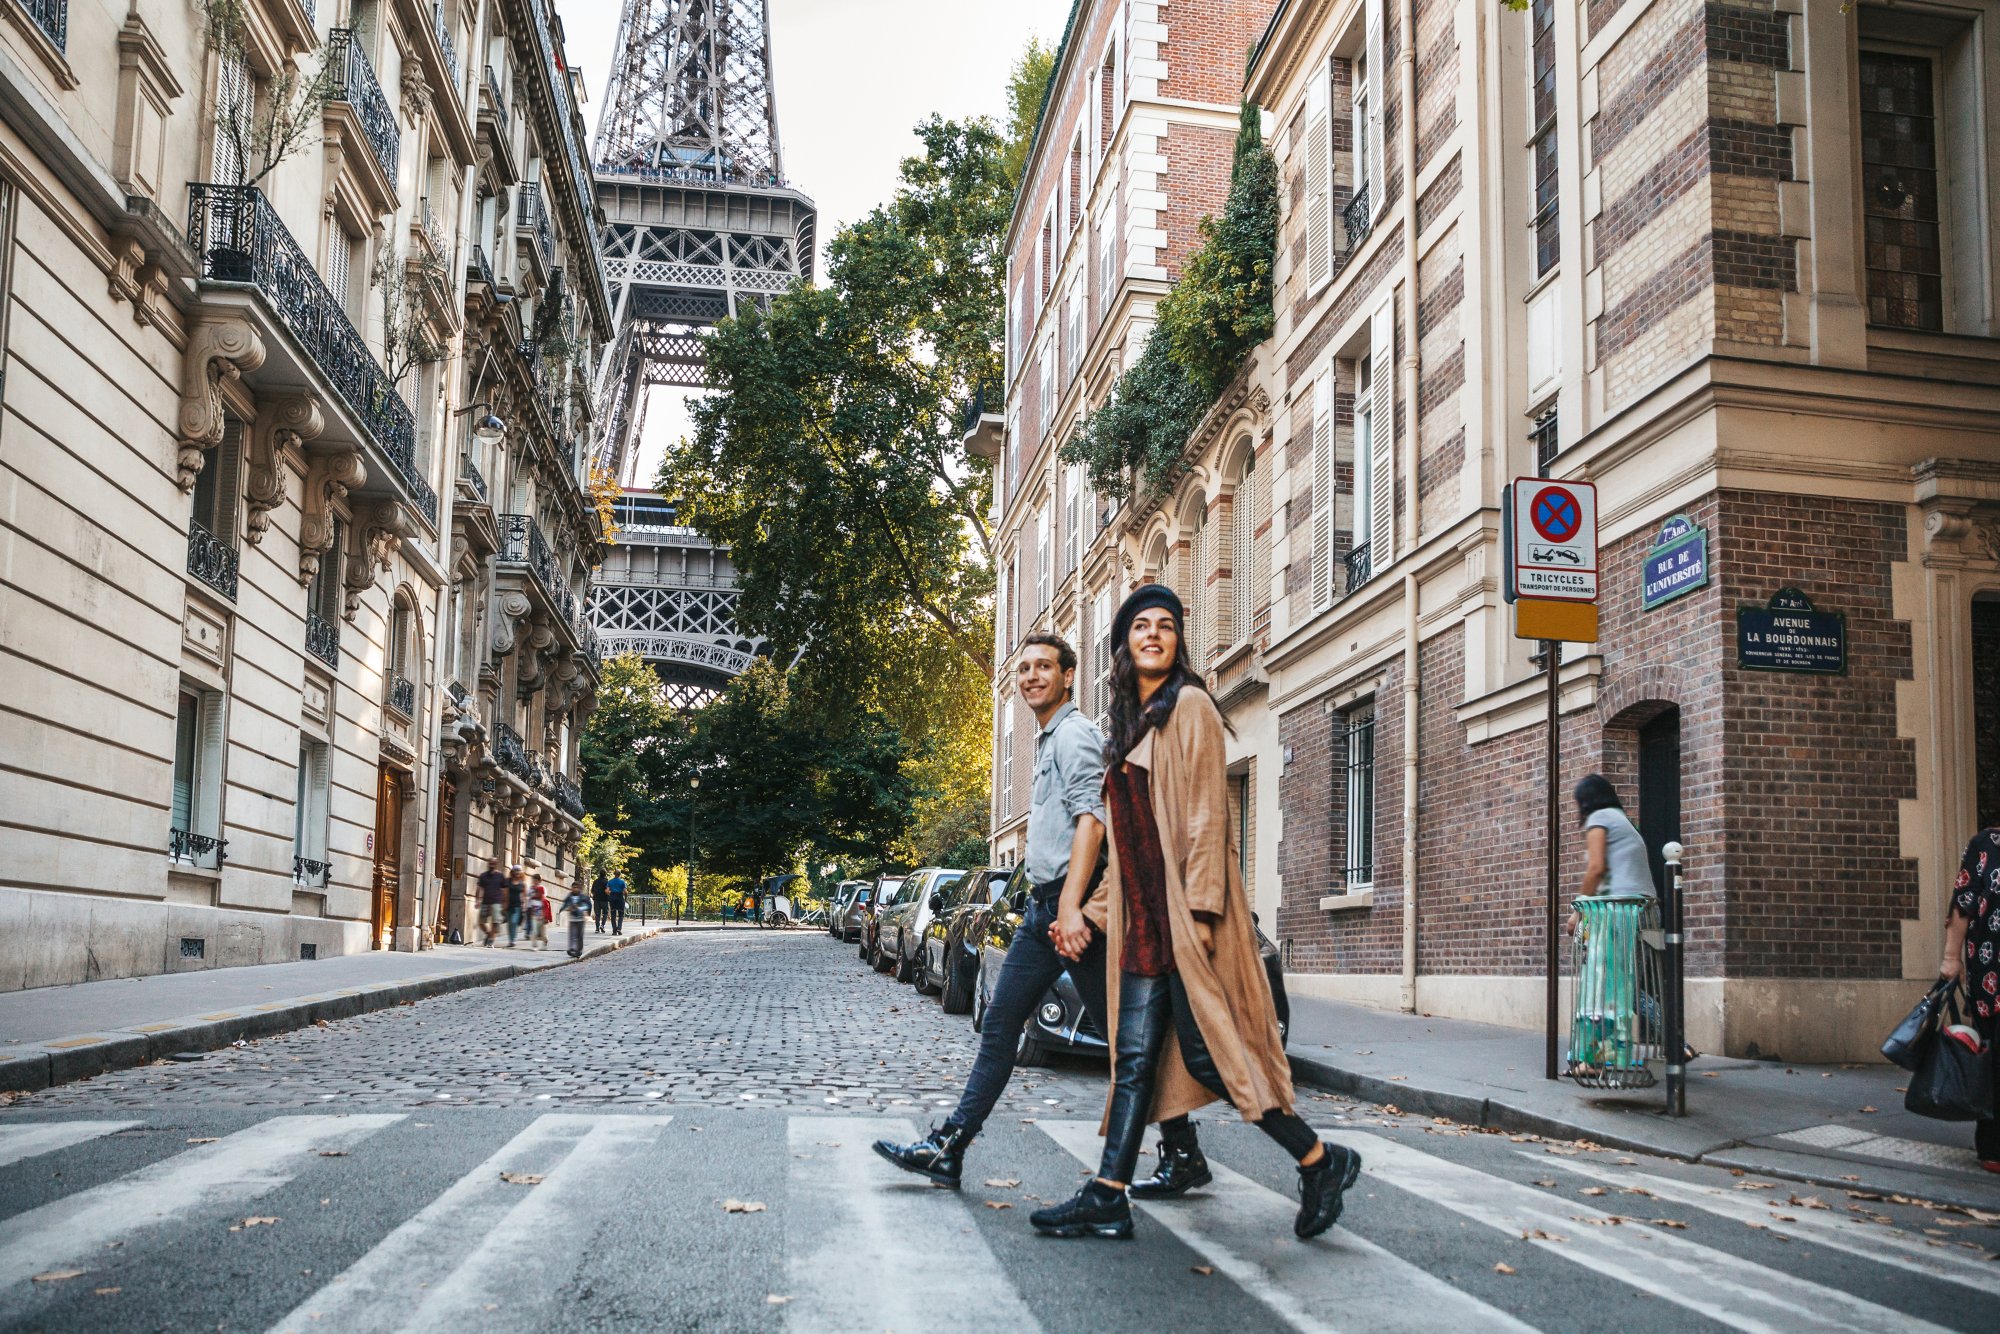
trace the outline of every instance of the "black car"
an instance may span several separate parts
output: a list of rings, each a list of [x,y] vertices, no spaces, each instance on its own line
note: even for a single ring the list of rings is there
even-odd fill
[[[1017,1064],[1042,1065],[1052,1053],[1071,1053],[1103,1057],[1109,1048],[1104,1034],[1087,1012],[1067,972],[1051,985],[1024,1026],[1017,1055]],[[986,1009],[1008,948],[1021,924],[1032,888],[1023,872],[1009,881],[1004,895],[988,910],[981,935],[972,1010],[974,1029],[983,1029]],[[1270,983],[1282,1041],[1288,1040],[1290,1014],[1279,949],[1257,926],[1255,931]]]
[[[872,965],[875,961],[880,914],[890,903],[906,878],[904,875],[885,875],[877,876],[872,894],[863,901],[858,913],[856,937],[859,943],[859,959]]]
[[[990,867],[963,877],[941,893],[941,900],[925,928],[919,948],[918,969],[915,984],[920,993],[939,994],[946,1014],[970,1013],[978,963],[976,923],[983,929],[983,911],[1004,894],[1013,872],[1007,867]]]

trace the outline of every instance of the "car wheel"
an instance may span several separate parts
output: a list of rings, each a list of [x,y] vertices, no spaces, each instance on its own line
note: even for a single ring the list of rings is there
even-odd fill
[[[869,950],[865,937],[859,942],[858,955],[860,960],[866,963],[869,959]]]
[[[879,936],[871,948],[869,959],[871,967],[878,973],[885,971],[888,962],[882,948]]]
[[[1017,1050],[1016,1062],[1017,1066],[1047,1066],[1052,1048],[1034,1036],[1032,1027],[1024,1026]]]
[[[913,986],[919,994],[928,996],[937,994],[938,988],[934,987],[931,981],[931,973],[929,965],[929,948],[927,942],[921,949],[917,959],[913,979]]]
[[[985,982],[983,962],[975,974],[973,986],[971,1025],[975,1032],[982,1032],[987,1008],[987,992]]]
[[[941,988],[941,1004],[945,1014],[964,1014],[972,1008],[969,983],[964,966],[954,952],[947,955],[944,967],[944,978]]]
[[[906,984],[911,984],[915,982],[918,976],[916,961],[913,957],[903,954],[898,954],[895,961],[894,977],[897,981]]]

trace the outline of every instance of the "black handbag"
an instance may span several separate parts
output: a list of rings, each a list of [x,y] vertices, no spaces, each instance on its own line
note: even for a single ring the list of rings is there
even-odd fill
[[[1933,1024],[1919,1043],[1919,1061],[1906,1092],[1905,1109],[1928,1118],[1952,1121],[1984,1121],[1994,1118],[1992,1054],[1988,1049],[1976,1052],[1940,1031],[1941,1025]],[[1956,986],[1951,986],[1944,997],[1951,1024],[1960,1023]]]
[[[1918,1068],[1921,1038],[1936,1025],[1939,1008],[1952,985],[1948,980],[1940,979],[1883,1042],[1880,1050],[1884,1058],[1905,1070],[1914,1071]]]

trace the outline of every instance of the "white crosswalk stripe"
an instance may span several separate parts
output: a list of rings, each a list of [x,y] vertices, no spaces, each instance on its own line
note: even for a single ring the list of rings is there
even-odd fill
[[[521,1283],[521,1259],[552,1237],[574,1235],[578,1223],[600,1209],[604,1182],[616,1176],[635,1153],[651,1147],[671,1116],[545,1114],[273,1326],[274,1331],[336,1330],[364,1334],[380,1331],[556,1327],[558,1293],[552,1286]],[[464,1254],[459,1265],[439,1275],[440,1256]],[[518,1184],[503,1180],[502,1174],[540,1177],[538,1184]],[[494,1293],[509,1294],[504,1311],[492,1310]]]
[[[1146,1202],[1138,1206],[1289,1326],[1300,1331],[1432,1331],[1444,1328],[1517,1331],[1533,1328],[1340,1227],[1314,1242],[1300,1243],[1290,1232],[1298,1204],[1210,1159],[1214,1183],[1179,1201]],[[1040,1121],[1039,1128],[1088,1167],[1097,1165],[1102,1143],[1095,1123]]]
[[[1885,1265],[2000,1296],[2000,1266],[1981,1258],[1906,1236],[1887,1227],[1827,1210],[1823,1212],[1785,1203],[1795,1192],[1775,1196],[1710,1187],[1629,1170],[1616,1173],[1588,1162],[1529,1155],[1560,1170],[1621,1187],[1640,1187],[1662,1200],[1689,1205],[1733,1220],[1822,1245]],[[1815,1195],[1812,1187],[1799,1187],[1807,1196]]]
[[[1763,1331],[1838,1330],[1904,1334],[1941,1328],[1896,1311],[1645,1225],[1601,1226],[1610,1214],[1550,1197],[1546,1192],[1455,1163],[1381,1136],[1345,1129],[1333,1133],[1365,1155],[1365,1176],[1417,1195],[1497,1230],[1531,1238],[1529,1243],[1565,1260],[1588,1267],[1594,1274],[1651,1293],[1737,1329]]]
[[[86,1269],[106,1246],[159,1230],[163,1224],[236,1208],[289,1182],[323,1150],[346,1149],[404,1118],[400,1113],[344,1116],[306,1115],[274,1118],[100,1185],[0,1221],[0,1310],[14,1309],[30,1295],[26,1283],[37,1273],[66,1266]]]
[[[142,1125],[140,1121],[109,1121],[82,1120],[62,1122],[0,1125],[0,1167]]]
[[[915,1140],[911,1122],[896,1117],[793,1117],[789,1123],[789,1186],[785,1220],[790,1302],[783,1307],[789,1329],[806,1333],[930,1329],[940,1314],[939,1296],[924,1283],[897,1277],[919,1259],[926,1273],[951,1276],[950,1323],[958,1331],[1027,1331],[1041,1328],[972,1222],[965,1198],[889,1168],[869,1147],[874,1139]]]

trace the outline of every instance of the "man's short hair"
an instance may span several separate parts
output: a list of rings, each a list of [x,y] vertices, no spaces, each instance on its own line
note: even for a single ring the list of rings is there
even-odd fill
[[[1053,632],[1038,632],[1025,637],[1020,646],[1023,650],[1030,646],[1044,646],[1053,649],[1057,656],[1060,669],[1064,671],[1073,671],[1077,667],[1078,659],[1075,650],[1065,638]]]

